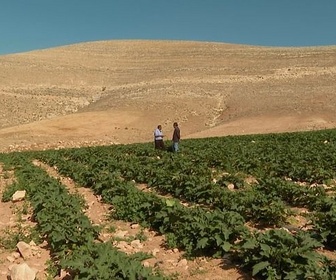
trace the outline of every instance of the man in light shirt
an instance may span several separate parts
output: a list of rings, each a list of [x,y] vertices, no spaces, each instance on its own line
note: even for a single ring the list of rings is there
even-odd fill
[[[159,149],[163,150],[165,148],[164,145],[163,138],[164,136],[162,130],[162,126],[160,125],[158,125],[156,129],[154,131],[154,139],[155,149]]]

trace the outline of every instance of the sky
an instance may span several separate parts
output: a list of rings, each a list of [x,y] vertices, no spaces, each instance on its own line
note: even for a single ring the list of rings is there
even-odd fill
[[[113,40],[175,40],[217,42],[264,46],[277,46],[292,47],[336,45],[336,0],[162,0],[28,0],[0,0],[0,54],[17,53],[90,41]]]

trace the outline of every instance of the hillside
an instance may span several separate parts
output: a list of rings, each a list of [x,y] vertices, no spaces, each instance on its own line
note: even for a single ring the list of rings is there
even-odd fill
[[[305,130],[336,127],[336,46],[325,47],[281,48],[238,45],[219,43],[171,41],[102,41],[84,43],[17,54],[0,56],[0,81],[1,113],[0,126],[1,150],[54,146],[83,145],[93,143],[126,143],[151,141],[153,128],[160,123],[169,140],[172,130],[172,122],[179,121],[183,138],[218,136],[224,135]]]

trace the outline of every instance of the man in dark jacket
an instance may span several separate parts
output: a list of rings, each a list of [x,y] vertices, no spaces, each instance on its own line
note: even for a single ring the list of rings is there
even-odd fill
[[[174,129],[174,130],[172,138],[173,143],[173,147],[172,147],[174,152],[177,152],[179,149],[180,134],[180,130],[178,126],[178,123],[176,122],[175,121],[173,125]]]

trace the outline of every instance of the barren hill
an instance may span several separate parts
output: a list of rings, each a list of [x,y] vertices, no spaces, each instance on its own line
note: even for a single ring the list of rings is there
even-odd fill
[[[202,42],[166,41],[104,41],[84,43],[17,54],[0,56],[0,111],[0,147],[1,151],[23,147],[36,147],[98,143],[125,143],[151,141],[153,128],[158,124],[162,124],[164,132],[169,140],[173,121],[179,121],[183,138],[215,136],[238,134],[305,130],[336,127],[336,46],[324,47],[284,48],[265,47]]]

